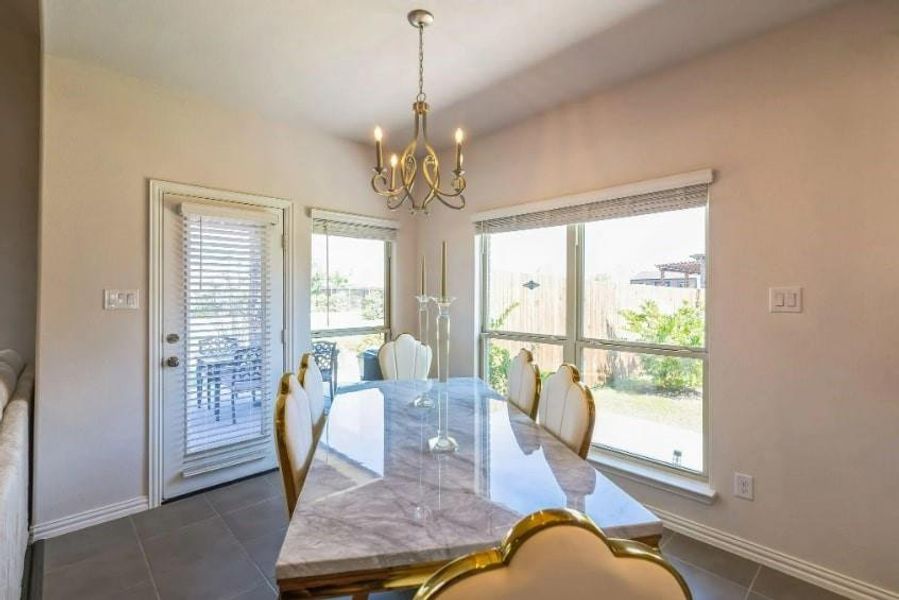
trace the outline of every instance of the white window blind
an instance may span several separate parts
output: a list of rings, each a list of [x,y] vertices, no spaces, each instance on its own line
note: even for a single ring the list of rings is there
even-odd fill
[[[709,183],[713,180],[711,170],[693,173],[589,193],[553,201],[535,203],[531,206],[523,205],[519,211],[507,209],[492,211],[473,217],[477,233],[486,234],[567,225],[699,207],[707,204]]]
[[[701,184],[693,186],[595,202],[535,212],[526,213],[476,222],[477,233],[495,233],[572,224],[611,219],[697,207],[707,204],[708,185]]]
[[[399,225],[397,221],[317,209],[312,209],[311,214],[313,221],[313,233],[389,241],[395,241]]]
[[[271,336],[272,306],[270,272],[270,246],[274,219],[271,212],[236,209],[225,211],[185,203],[181,207],[183,230],[183,285],[185,348],[185,400],[183,439],[176,441],[183,446],[183,474],[188,476],[244,462],[262,454],[271,442],[271,390],[267,389],[271,376]]]

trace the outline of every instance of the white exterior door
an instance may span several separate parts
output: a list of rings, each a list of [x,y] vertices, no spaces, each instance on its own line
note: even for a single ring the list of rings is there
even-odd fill
[[[283,210],[239,203],[165,193],[162,203],[161,342],[162,501],[275,467],[272,438],[273,399],[279,377],[288,368],[284,363],[284,289]]]

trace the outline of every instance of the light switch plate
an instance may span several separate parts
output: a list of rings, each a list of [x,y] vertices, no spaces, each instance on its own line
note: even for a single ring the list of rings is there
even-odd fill
[[[798,286],[769,287],[769,312],[774,313],[797,313],[802,312],[802,288]]]
[[[139,309],[139,289],[104,289],[104,310],[135,310]]]

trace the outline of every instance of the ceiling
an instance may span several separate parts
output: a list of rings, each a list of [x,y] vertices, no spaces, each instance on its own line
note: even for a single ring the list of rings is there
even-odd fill
[[[481,0],[140,0],[43,0],[44,44],[48,53],[79,59],[281,119],[308,123],[345,138],[367,140],[375,123],[390,133],[407,132],[417,84],[417,35],[405,19],[409,9],[421,7],[431,10],[437,20],[425,33],[425,90],[433,110],[431,135],[435,142],[445,133],[447,143],[456,125],[482,135],[558,104],[647,73],[794,20],[834,4],[840,0],[518,0],[504,2]]]

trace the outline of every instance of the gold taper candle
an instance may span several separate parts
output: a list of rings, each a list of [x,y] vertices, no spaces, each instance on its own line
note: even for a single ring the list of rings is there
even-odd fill
[[[441,258],[442,265],[441,288],[441,298],[448,298],[447,291],[447,242],[443,240],[442,245],[442,260]]]
[[[426,293],[426,270],[425,259],[422,255],[421,262],[420,285],[420,296],[424,296]]]
[[[397,155],[395,154],[391,154],[390,161],[391,171],[389,184],[391,189],[395,189],[395,182],[398,159]]]
[[[382,139],[383,134],[381,128],[377,125],[374,130],[374,136],[376,143],[376,170],[380,173],[383,169]]]

